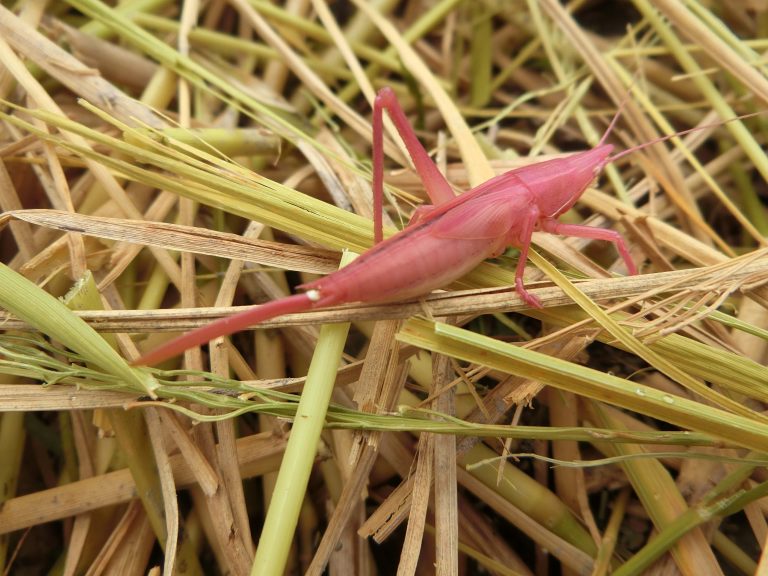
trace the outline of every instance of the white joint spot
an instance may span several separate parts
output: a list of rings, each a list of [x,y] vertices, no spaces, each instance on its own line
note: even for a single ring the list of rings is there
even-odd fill
[[[320,294],[319,290],[314,289],[310,290],[309,290],[305,293],[309,300],[313,302],[317,302],[320,298]]]

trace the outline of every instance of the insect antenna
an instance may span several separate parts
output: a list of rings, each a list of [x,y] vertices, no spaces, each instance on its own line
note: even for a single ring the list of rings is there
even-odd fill
[[[648,147],[652,145],[694,132],[710,128],[718,127],[731,122],[744,119],[763,114],[766,111],[760,111],[734,117],[723,121],[703,125],[655,138],[649,141],[632,147],[606,158],[605,163],[609,163],[614,162],[630,154]]]
[[[599,141],[597,147],[605,144],[609,136],[613,130],[627,103],[631,94],[631,90],[634,83],[634,79],[632,84],[622,98],[620,102],[616,112],[610,122],[606,130],[603,134]]]

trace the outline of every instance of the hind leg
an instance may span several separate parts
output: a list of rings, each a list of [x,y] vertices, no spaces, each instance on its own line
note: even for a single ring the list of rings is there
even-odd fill
[[[630,254],[623,237],[617,231],[581,225],[565,224],[553,219],[549,219],[541,222],[541,230],[554,234],[609,241],[615,245],[625,264],[630,275],[635,275],[639,272]]]
[[[418,174],[433,205],[439,205],[453,199],[455,195],[450,185],[437,168],[418,139],[395,95],[391,88],[385,87],[379,91],[374,102],[373,117],[373,182],[374,204],[374,235],[376,244],[383,239],[382,223],[383,189],[383,111],[386,110],[406,146]]]

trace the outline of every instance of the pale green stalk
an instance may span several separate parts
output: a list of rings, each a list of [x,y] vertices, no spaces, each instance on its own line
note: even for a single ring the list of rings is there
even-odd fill
[[[632,445],[614,445],[597,441],[595,446],[606,454],[616,457],[624,456],[628,458],[621,461],[621,467],[630,482],[634,492],[642,503],[657,530],[664,530],[692,510],[684,498],[666,466],[661,462],[660,458],[648,458],[649,455],[642,446]],[[700,533],[682,539],[683,533],[669,542],[676,544],[671,551],[677,565],[684,574],[700,574],[709,573],[709,569],[713,563],[713,554]],[[625,428],[616,418],[603,409],[603,405],[598,402],[591,402],[586,405],[588,417],[602,424],[620,429]],[[632,457],[641,457],[641,461]]]
[[[126,385],[141,393],[153,396],[157,383],[151,375],[128,365],[124,359],[109,345],[105,339],[80,318],[76,316],[59,300],[3,264],[0,264],[0,306],[52,338],[78,353],[84,360],[125,381]]]
[[[682,43],[652,5],[646,0],[634,0],[638,9],[649,22],[683,68],[690,75],[692,80],[711,104],[713,108],[723,120],[734,118],[736,114],[716,86],[703,72],[701,68],[695,60],[684,48]],[[741,121],[729,122],[725,125],[742,148],[764,179],[768,179],[768,159],[761,146]],[[713,189],[710,185],[720,201],[738,219],[740,224],[758,241],[763,241],[763,237],[724,193],[716,185]]]
[[[580,291],[558,270],[548,261],[540,256],[532,249],[529,254],[530,260],[572,298],[582,309],[626,348],[672,379],[688,389],[716,404],[727,408],[737,414],[757,418],[762,416],[740,403],[710,388],[702,381],[692,376],[647,346],[622,326],[599,306]]]
[[[316,451],[325,420],[327,411],[350,324],[324,325],[321,330],[297,410],[296,415],[275,485],[269,509],[266,516],[251,572],[252,576],[283,574],[315,458]],[[342,259],[342,267],[352,261],[354,255],[346,252]]]
[[[537,522],[590,556],[597,554],[597,546],[587,530],[567,505],[555,494],[517,467],[512,465],[503,466],[502,460],[497,453],[480,442],[460,457],[460,464],[468,469],[468,472]]]
[[[169,4],[171,0],[126,0],[118,4],[114,9],[115,13],[118,18],[130,18],[135,14],[145,12],[150,13],[159,11],[165,6]],[[81,33],[89,34],[101,38],[105,38],[114,33],[113,29],[102,21],[94,19],[89,21],[80,28]]]
[[[714,34],[723,41],[746,62],[751,64],[758,68],[762,66],[765,73],[765,62],[762,56],[751,47],[754,41],[746,41],[741,39],[719,18],[700,2],[693,2],[690,0],[683,0],[689,10],[701,19]],[[697,47],[702,48],[697,43]]]
[[[493,26],[492,20],[495,11],[487,4],[482,1],[465,6],[472,19],[471,27],[470,68],[470,105],[477,107],[484,107],[491,98],[491,77],[493,61]]]
[[[637,46],[612,48],[609,53],[612,58],[635,58],[644,57],[665,56],[669,55],[669,49],[663,46],[649,46],[647,45]],[[737,40],[749,52],[754,53],[755,50],[765,50],[768,46],[768,39],[764,38],[754,38],[745,40]],[[681,45],[689,53],[701,52],[705,49],[701,45],[692,43],[685,43]],[[759,62],[759,55],[756,60],[745,59],[750,63],[755,64]]]
[[[279,156],[281,143],[278,137],[261,129],[247,128],[210,128],[194,129],[182,127],[171,127],[158,131],[138,129],[124,134],[126,141],[136,144],[139,142],[137,135],[162,140],[163,144],[171,148],[184,150],[193,147],[215,154],[228,157],[269,155],[273,158]]]
[[[623,431],[618,435],[609,429],[582,427],[519,426],[498,425],[469,422],[433,411],[405,406],[418,404],[419,400],[406,394],[401,399],[399,414],[373,414],[335,405],[330,405],[326,418],[328,428],[388,432],[426,432],[465,437],[489,437],[557,441],[589,441],[599,438],[609,440],[613,443],[628,443],[669,446],[721,446],[722,440],[705,433],[662,431]],[[209,422],[218,421],[248,412],[293,419],[298,410],[295,396],[244,382],[222,378],[210,373],[187,370],[153,370],[158,382],[156,392],[159,398],[174,402],[157,402],[159,406],[178,411],[196,421]],[[90,390],[110,390],[136,393],[121,380],[98,371],[71,363],[71,359],[57,359],[50,354],[65,354],[33,339],[0,334],[0,373],[16,378],[30,378],[52,386],[76,386],[84,395]],[[21,400],[0,396],[0,410],[31,409]],[[203,415],[183,406],[191,404],[215,409]],[[192,380],[181,382],[175,381],[180,376],[190,376]]]
[[[274,48],[253,41],[202,28],[190,30],[189,39],[193,45],[206,48],[210,51],[226,55],[238,55],[247,54],[260,58],[271,60],[279,60],[280,56]],[[150,14],[138,14],[133,17],[133,21],[144,27],[162,32],[177,32],[180,26],[178,22]],[[348,80],[352,77],[348,70],[339,67],[335,67],[313,58],[305,58],[306,63],[319,72]],[[381,54],[375,51],[370,51],[370,56]],[[327,32],[323,31],[327,37]]]
[[[328,31],[319,24],[297,16],[274,4],[258,0],[250,0],[250,4],[262,14],[272,20],[295,30],[305,36],[325,42],[332,42],[332,38]],[[367,45],[363,42],[348,38],[351,46],[359,57],[391,70],[399,70],[401,64],[392,54]],[[329,65],[321,61],[320,65]],[[334,63],[333,68],[339,68]]]
[[[69,4],[93,18],[105,23],[130,44],[136,47],[205,92],[212,93],[223,100],[241,108],[243,112],[252,116],[280,135],[290,140],[303,139],[313,141],[298,125],[299,119],[294,117],[289,120],[285,118],[286,114],[262,103],[225,78],[210,70],[189,57],[182,54],[130,21],[120,16],[115,10],[104,4],[95,0],[66,0]]]
[[[745,215],[754,225],[757,230],[764,236],[768,236],[768,216],[755,184],[759,185],[759,182],[753,182],[752,176],[748,172],[749,168],[741,163],[734,163],[729,166],[729,172],[733,180],[734,186],[738,192],[738,196],[741,208]],[[720,149],[723,153],[727,152],[729,148],[733,148],[733,143],[721,139],[719,143]]]
[[[735,493],[713,502],[707,497],[703,498],[703,503],[690,508],[673,520],[661,530],[642,548],[629,560],[613,572],[613,576],[631,576],[645,574],[645,570],[657,560],[681,538],[692,530],[704,524],[712,522],[713,518],[724,517],[742,510],[748,504],[766,496],[768,492],[768,483],[763,482],[751,490],[740,489]]]
[[[176,561],[178,566],[177,573],[194,575],[203,574],[196,551],[187,537],[183,538],[177,545],[176,538],[179,534],[171,534],[173,546],[169,546],[169,532],[166,521],[169,516],[167,512],[168,507],[177,505],[175,501],[169,502],[164,500],[158,466],[154,453],[146,448],[150,445],[147,426],[144,421],[145,414],[139,410],[130,412],[120,409],[109,409],[107,413],[124,457],[130,469],[137,486],[137,493],[142,502],[144,510],[161,547],[165,550],[176,551],[175,558],[166,557],[166,565]],[[103,308],[98,288],[89,271],[64,298],[66,306],[74,310]],[[114,335],[108,334],[101,338],[110,351],[117,343]],[[72,462],[77,461],[73,455]]]
[[[136,305],[136,309],[143,310],[149,310],[158,309],[161,305],[170,282],[169,278],[161,266],[155,266],[152,271],[141,294],[141,298]]]
[[[750,555],[739,534],[735,534],[738,539],[737,542],[726,536],[720,529],[713,534],[711,541],[714,548],[723,559],[737,570],[744,574],[749,575],[758,573],[758,564]]]
[[[592,78],[590,77],[574,89],[572,85],[568,87],[567,94],[570,102],[564,106],[557,119],[553,119],[552,128],[559,128],[572,114],[579,125],[586,139],[590,144],[595,145],[600,141],[601,135],[597,133],[581,103],[592,82]],[[551,28],[547,26],[536,1],[528,0],[528,5],[532,16],[532,20],[539,33],[537,37],[541,39],[549,61],[560,83],[565,83],[568,79],[568,75],[560,63],[554,44]],[[611,182],[618,198],[624,202],[631,205],[631,200],[619,172],[613,164],[608,164],[604,169],[607,177]],[[538,144],[532,147],[529,156],[536,156],[551,134],[545,132]],[[562,47],[563,39],[561,38],[561,50],[572,57],[572,52],[570,45],[566,48]]]
[[[764,384],[768,379],[768,369],[747,357],[673,333],[656,340],[646,346],[687,372],[706,380],[715,385],[764,401],[768,401],[768,393]],[[569,326],[583,320],[586,316],[583,312],[572,307],[568,308],[536,311],[531,315],[554,326]],[[602,331],[596,339],[616,347],[623,348],[614,338]],[[756,328],[746,332],[764,336],[763,332]],[[626,320],[626,316],[617,313],[616,318],[620,321]],[[735,323],[727,324],[740,328],[744,327]]]
[[[687,428],[706,431],[742,446],[765,452],[768,448],[768,425],[759,417],[752,418],[730,413],[678,396],[674,396],[647,386],[629,381],[579,365],[505,343],[458,328],[413,318],[405,324],[398,337],[401,341],[435,352],[446,354],[465,361],[472,362],[542,382],[555,387],[631,410]]]
[[[421,38],[448,15],[462,0],[442,0],[425,12],[413,23],[409,29],[403,32],[403,37],[407,42],[412,43]],[[348,84],[344,89],[339,92],[340,99],[346,102],[350,100],[361,91],[358,83],[354,82]],[[381,67],[377,64],[373,63],[366,69],[366,73],[369,78],[376,78],[381,72]],[[395,58],[400,65],[400,60],[394,47],[390,45],[382,52],[386,57]]]
[[[6,500],[13,498],[16,494],[18,480],[26,436],[24,421],[24,413],[5,412],[0,417],[0,508]],[[9,535],[5,534],[0,537],[0,568],[5,574],[9,569],[7,558],[9,539]],[[4,378],[0,381],[11,381]]]

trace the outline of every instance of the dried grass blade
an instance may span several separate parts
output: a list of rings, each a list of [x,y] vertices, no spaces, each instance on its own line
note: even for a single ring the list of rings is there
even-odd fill
[[[94,510],[104,506],[126,503],[135,498],[138,489],[135,479],[128,468],[122,468],[111,472],[10,499],[0,511],[0,535]],[[276,470],[285,445],[284,440],[267,435],[255,434],[237,440],[239,464],[244,479]],[[170,460],[177,486],[184,489],[195,484],[195,478],[186,461],[179,455],[173,455]]]
[[[768,79],[740,55],[735,53],[733,49],[700,21],[684,4],[690,4],[689,0],[682,2],[674,0],[654,0],[654,6],[660,10],[676,27],[696,45],[702,49],[714,60],[718,62],[738,79],[756,96],[768,104]]]
[[[702,381],[695,378],[653,351],[616,322],[596,304],[584,295],[561,273],[545,259],[538,255],[535,251],[531,251],[529,256],[536,265],[543,270],[598,324],[605,329],[627,349],[645,360],[651,365],[691,391],[710,401],[745,417],[762,418],[759,414],[741,404],[710,388]]]
[[[469,172],[470,183],[475,186],[492,178],[494,173],[486,157],[465,121],[463,116],[442,86],[423,61],[389,20],[385,19],[371,4],[362,0],[353,0],[354,4],[373,21],[390,43],[395,47],[407,68],[425,87],[435,102],[443,117],[459,148],[463,161]]]
[[[128,122],[138,121],[145,124],[158,127],[165,124],[149,108],[130,97],[87,67],[79,60],[18,17],[0,4],[0,36],[18,51],[43,69],[54,78],[64,84],[75,93],[91,101],[109,103],[110,112]]]
[[[327,274],[338,268],[338,258],[337,253],[314,248],[262,240],[245,238],[239,235],[200,228],[166,223],[91,216],[52,210],[39,209],[6,212],[4,216],[41,226],[64,231],[76,230],[80,233],[101,238],[227,258],[242,260],[279,268],[321,274]]]
[[[700,66],[690,54],[686,52],[678,37],[674,34],[668,25],[659,15],[655,8],[646,0],[636,0],[637,7],[648,20],[671,51],[680,64],[692,77],[698,88],[711,104],[713,108],[723,120],[734,118],[736,114],[719,89],[705,76],[701,72]],[[768,179],[768,157],[752,134],[741,121],[734,121],[725,125],[753,163],[764,179]],[[757,241],[766,244],[762,234],[734,207],[732,203],[724,194],[720,194],[719,198],[739,220],[742,225]]]
[[[628,458],[621,465],[643,505],[648,512],[657,530],[662,531],[690,510],[687,502],[668,470],[658,459],[646,458],[639,460]],[[672,553],[679,568],[684,574],[715,574],[720,572],[718,562],[702,530],[693,530],[676,540]],[[643,447],[627,445],[607,445],[601,442],[600,447],[609,455],[636,455],[645,454]],[[597,403],[593,403],[590,414],[602,424],[613,428],[622,429],[621,423],[600,408]]]

